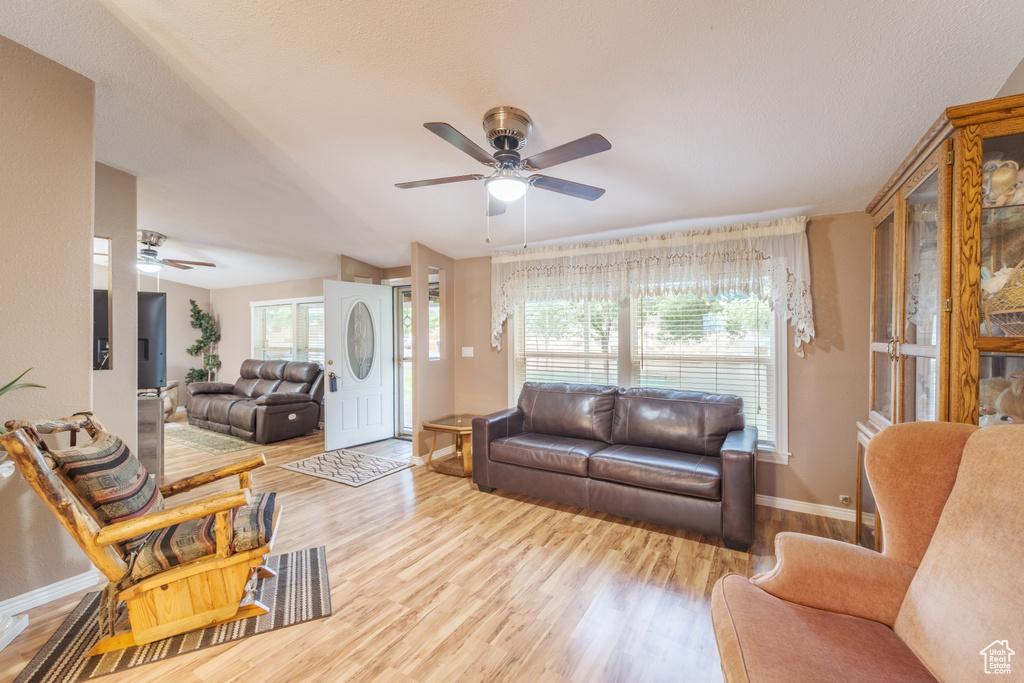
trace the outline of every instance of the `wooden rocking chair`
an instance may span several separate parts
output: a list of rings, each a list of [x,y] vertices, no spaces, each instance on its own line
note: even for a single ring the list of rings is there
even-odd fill
[[[93,563],[110,581],[107,616],[101,606],[101,624],[108,624],[89,656],[151,642],[203,628],[268,613],[268,609],[254,599],[257,581],[275,574],[264,565],[264,557],[272,546],[281,510],[273,494],[253,495],[251,470],[266,464],[262,455],[161,486],[158,492],[139,461],[90,414],[84,413],[60,420],[47,422],[8,422],[9,434],[0,435],[0,443],[30,486],[38,493]],[[104,485],[128,466],[135,475],[122,489],[134,500],[149,496],[158,502],[147,512],[114,522],[109,508],[89,502],[90,493],[74,475],[76,464],[81,472],[94,472],[100,462],[117,462],[115,474],[104,472]],[[201,500],[163,509],[163,499],[232,475],[239,475],[240,490],[216,494]],[[88,444],[62,451],[49,451],[36,434],[72,431],[72,438],[83,428],[92,439]],[[127,607],[128,627],[116,631],[114,613],[122,601]],[[199,539],[199,548],[189,547],[188,532]],[[121,448],[116,454],[112,447],[104,451],[101,445],[114,443]],[[81,460],[96,455],[90,448],[101,451],[95,460]],[[69,464],[62,454],[80,460]],[[255,498],[260,510],[253,511]],[[254,532],[258,516],[260,529]]]

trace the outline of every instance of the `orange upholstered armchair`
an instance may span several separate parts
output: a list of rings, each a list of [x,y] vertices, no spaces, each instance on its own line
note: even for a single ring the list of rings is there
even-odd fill
[[[1024,426],[977,427],[952,423],[913,423],[892,426],[875,437],[868,448],[866,466],[883,524],[883,553],[836,541],[792,533],[780,533],[776,539],[777,565],[772,571],[749,579],[732,573],[718,581],[712,595],[712,616],[725,679],[731,683],[754,681],[980,681],[994,678],[988,673],[1003,665],[1013,668],[1006,680],[1024,673],[1024,515]],[[1020,651],[1020,661],[1013,661],[1012,649]]]

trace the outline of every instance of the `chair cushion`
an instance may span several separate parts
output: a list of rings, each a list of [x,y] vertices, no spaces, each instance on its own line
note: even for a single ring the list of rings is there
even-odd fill
[[[489,456],[490,460],[532,468],[587,477],[589,456],[608,446],[604,442],[528,432],[509,437],[498,438],[491,442],[489,448]]]
[[[195,520],[191,520],[152,532],[140,550],[132,570],[132,579],[136,581],[185,563],[216,553],[215,514]],[[234,552],[250,550],[267,544],[273,534],[273,519],[276,502],[276,493],[260,493],[255,496],[252,504],[234,509],[232,513],[234,535],[231,547]]]
[[[895,631],[939,679],[953,681],[990,679],[982,673],[986,658],[980,653],[992,646],[1014,649],[1024,659],[1024,584],[1021,580],[1024,552],[1021,534],[1024,506],[1022,466],[1024,462],[1024,427],[1017,425],[985,427],[974,432],[966,441],[956,478],[930,542],[910,586],[894,624]],[[883,535],[888,544],[888,520],[883,509]],[[1009,664],[1019,679],[1019,663],[1016,658]],[[904,486],[913,487],[914,481],[907,481]],[[1011,677],[995,675],[992,679]]]
[[[615,404],[617,387],[608,386],[528,382],[523,385],[517,405],[523,414],[523,427],[524,431],[611,443],[612,414]]]
[[[889,627],[875,621],[817,609],[781,600],[753,585],[744,577],[731,573],[716,583],[712,596],[712,616],[725,680],[798,683],[828,681],[899,681],[903,683],[936,680],[914,654]],[[974,663],[981,671],[981,656]]]
[[[727,434],[744,428],[743,403],[740,397],[731,395],[647,388],[618,389],[612,425],[611,443],[632,445],[706,455],[719,455]]]
[[[716,456],[703,456],[666,450],[625,445],[618,445],[606,448],[590,457],[589,474],[590,478],[636,486],[649,489],[715,500],[721,500],[721,459]]]
[[[89,442],[80,447],[51,452],[58,470],[74,487],[79,496],[95,510],[102,523],[107,524],[128,520],[164,508],[164,500],[155,482],[146,469],[117,436],[101,431]],[[144,534],[119,544],[121,551],[128,554],[142,545],[149,534]]]

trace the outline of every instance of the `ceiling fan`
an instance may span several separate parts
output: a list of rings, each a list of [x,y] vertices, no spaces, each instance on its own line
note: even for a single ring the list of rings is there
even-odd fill
[[[165,265],[181,269],[190,269],[194,266],[216,267],[214,263],[172,259],[160,259],[155,248],[161,246],[166,239],[166,235],[153,231],[137,230],[137,239],[145,247],[139,250],[137,261],[137,269],[146,273],[156,273]]]
[[[490,154],[452,126],[442,122],[425,123],[424,127],[483,164],[496,169],[489,175],[474,174],[395,184],[399,188],[404,189],[482,179],[490,197],[497,200],[490,202],[488,215],[497,215],[505,212],[505,203],[519,199],[531,186],[591,201],[604,195],[605,189],[539,174],[523,176],[524,172],[539,170],[608,150],[612,145],[600,134],[591,134],[521,160],[520,150],[526,145],[532,129],[532,121],[525,111],[512,107],[502,106],[489,110],[484,116],[483,125],[489,145],[497,151]]]

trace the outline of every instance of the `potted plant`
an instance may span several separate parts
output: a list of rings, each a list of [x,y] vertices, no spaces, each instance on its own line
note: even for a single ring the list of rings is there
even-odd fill
[[[24,372],[12,381],[0,388],[0,398],[7,393],[18,389],[34,387],[37,388],[46,388],[42,385],[28,382],[20,383],[18,382],[33,368],[30,368]],[[4,434],[8,432],[3,423],[0,423],[0,434]]]
[[[212,314],[199,308],[195,300],[190,299],[191,315],[190,323],[192,327],[200,330],[200,338],[190,347],[185,351],[192,356],[202,356],[202,368],[190,368],[186,375],[185,383],[190,384],[194,382],[211,381],[215,380],[215,372],[222,365],[218,354],[214,353],[216,345],[220,340],[221,336]]]

